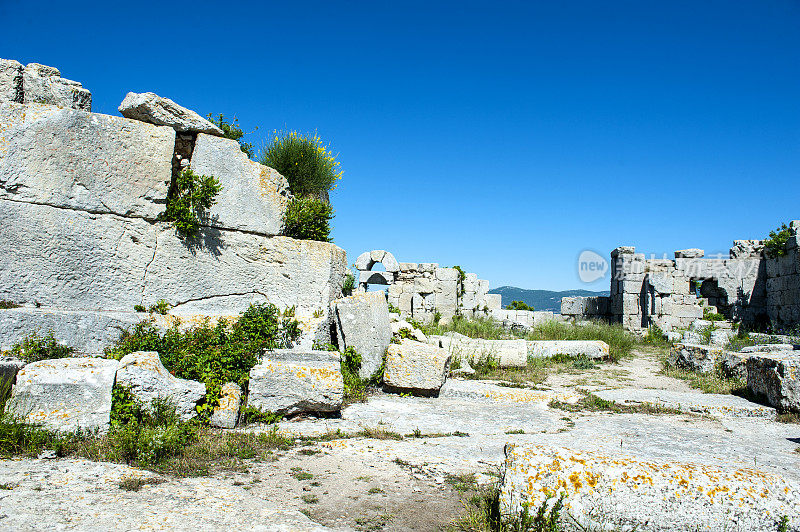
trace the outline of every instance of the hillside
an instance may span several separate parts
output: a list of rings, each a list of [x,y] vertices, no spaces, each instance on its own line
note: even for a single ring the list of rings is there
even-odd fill
[[[557,291],[525,289],[509,286],[502,286],[502,287],[491,289],[489,293],[502,295],[502,306],[505,307],[513,301],[518,300],[522,301],[529,305],[533,306],[535,310],[548,310],[556,312],[560,312],[560,302],[562,297],[577,296],[609,296],[609,291],[593,291],[577,289],[575,290]]]

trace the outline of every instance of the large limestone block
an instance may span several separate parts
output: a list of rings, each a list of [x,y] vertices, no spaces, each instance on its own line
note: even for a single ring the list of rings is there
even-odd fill
[[[26,365],[17,374],[11,397],[6,406],[7,411],[29,423],[41,424],[47,429],[65,432],[86,431],[106,432],[109,428],[113,385],[119,363],[114,360],[94,358],[64,358],[36,362]]]
[[[670,365],[696,372],[703,373],[712,373],[715,371],[717,362],[720,361],[724,350],[720,347],[686,343],[675,343],[671,348],[669,358]]]
[[[501,512],[518,515],[527,504],[533,512],[545,501],[548,494],[557,498],[563,494],[566,514],[580,524],[581,529],[669,531],[704,530],[723,530],[733,523],[738,530],[772,532],[781,516],[788,516],[788,530],[797,530],[800,525],[800,486],[785,477],[752,469],[712,466],[707,464],[644,460],[622,454],[607,456],[597,452],[575,450],[566,448],[508,444],[505,449],[506,456],[500,495]]]
[[[400,344],[393,344],[389,346],[384,374],[384,382],[389,389],[411,392],[422,395],[437,395],[440,389],[445,382],[451,356],[447,350],[412,340],[402,340]]]
[[[249,383],[248,406],[263,411],[290,415],[305,412],[338,412],[342,407],[344,388],[338,353],[325,351],[309,351],[275,350],[266,353],[261,363],[252,368],[249,375]]]
[[[609,348],[608,344],[602,341],[572,340],[552,341],[527,341],[528,355],[537,358],[551,358],[557,355],[564,355],[574,357],[585,356],[591,359],[603,359],[609,357]]]
[[[0,103],[0,198],[99,213],[110,213],[128,217],[142,217],[154,221],[164,210],[172,172],[171,163],[175,142],[175,132],[170,128],[154,126],[122,118],[37,104]]]
[[[81,83],[62,78],[58,69],[36,63],[29,63],[23,70],[23,103],[30,103],[43,104],[67,108],[78,109],[90,112],[92,99],[90,91],[82,87]]]
[[[215,176],[223,188],[217,196],[215,204],[209,209],[208,217],[203,223],[207,226],[253,232],[266,235],[276,235],[281,232],[285,210],[288,203],[289,188],[288,181],[275,170],[250,160],[235,140],[199,134],[192,154],[190,167],[195,174]]]
[[[120,360],[116,379],[119,386],[127,387],[136,398],[146,406],[151,405],[154,400],[159,399],[165,400],[175,405],[177,414],[181,420],[186,421],[196,416],[196,405],[206,394],[206,384],[190,380],[176,378],[164,367],[157,352],[134,352],[125,356]]]
[[[40,205],[24,204],[0,199],[0,299],[26,303],[41,303],[43,307],[91,310],[99,309],[129,311],[137,304],[150,305],[162,299],[173,305],[175,313],[237,315],[254,302],[270,302],[281,308],[296,306],[298,313],[311,315],[315,310],[327,308],[331,300],[339,296],[347,268],[345,251],[330,243],[203,229],[199,238],[187,243],[178,238],[170,225],[163,223],[152,224],[139,219],[89,213]]]
[[[351,347],[362,356],[362,364],[358,375],[364,379],[371,377],[380,367],[383,361],[383,356],[391,340],[391,328],[387,302],[383,292],[363,292],[333,301],[331,305],[337,330],[337,339],[340,350],[344,350]]]
[[[752,392],[765,398],[780,411],[789,411],[800,413],[800,354],[793,351],[788,352],[764,354],[752,354],[747,361],[747,385]]]
[[[113,344],[119,339],[120,331],[131,327],[143,319],[143,315],[135,312],[95,311],[82,311],[23,307],[12,309],[0,310],[0,349],[7,350],[30,334],[35,332],[42,336],[50,332],[59,343],[73,348],[77,354],[88,356],[98,356],[104,353],[105,348]]]
[[[211,426],[231,429],[236,427],[239,417],[240,408],[242,400],[242,389],[237,383],[226,383],[222,388],[220,393],[219,404],[215,407],[210,420]]]
[[[526,367],[528,359],[528,349],[525,340],[520,339],[514,340],[497,340],[475,339],[453,332],[449,332],[445,335],[437,338],[440,346],[455,358],[470,364],[483,362],[490,358],[496,360],[501,367]]]
[[[204,133],[223,137],[223,131],[218,127],[202,117],[197,113],[179,105],[170,99],[159,96],[152,92],[140,93],[129,92],[119,106],[118,110],[124,117],[152,124],[163,126],[168,126],[180,132],[197,133]]]
[[[147,265],[153,260],[156,241],[156,227],[140,219],[124,218],[112,215],[98,215],[80,211],[9,201],[0,199],[0,299],[32,304],[39,303],[44,307],[91,310],[102,309],[131,311],[135,304],[142,303],[142,292]],[[158,301],[159,296],[146,301]]]
[[[331,301],[339,296],[347,269],[346,254],[341,248],[329,243],[283,237],[272,237],[236,232],[216,232],[212,229],[204,229],[197,248],[188,247],[174,235],[174,231],[168,226],[159,225],[157,248],[144,277],[143,301],[149,302],[164,299],[174,306],[173,311],[177,313],[212,314],[237,314],[247,309],[251,302],[269,302],[282,309],[294,306],[298,314],[307,315],[328,307]]]
[[[7,101],[23,103],[23,65],[15,60],[0,59],[0,102]]]

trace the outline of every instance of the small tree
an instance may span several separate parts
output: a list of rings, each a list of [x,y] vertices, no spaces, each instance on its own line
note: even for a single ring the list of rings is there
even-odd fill
[[[771,258],[775,258],[786,254],[785,246],[791,234],[789,229],[784,222],[780,227],[774,230],[769,233],[769,238],[764,241],[764,246],[767,257]]]

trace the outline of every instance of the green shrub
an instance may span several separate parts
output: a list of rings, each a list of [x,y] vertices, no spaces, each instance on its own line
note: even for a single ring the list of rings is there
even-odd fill
[[[355,287],[355,276],[351,273],[349,273],[345,276],[343,284],[342,291],[343,296],[348,296],[352,295],[352,293]]]
[[[257,408],[248,406],[242,411],[242,422],[246,424],[254,423],[273,424],[277,423],[283,419],[283,415],[271,412],[264,412]]]
[[[400,309],[394,306],[393,304],[389,303],[388,305],[388,309],[389,313],[401,314],[401,313]],[[439,320],[434,320],[437,321]]]
[[[788,240],[791,235],[789,227],[784,223],[778,228],[770,232],[768,238],[764,240],[764,247],[766,256],[770,258],[775,258],[786,254],[786,250],[785,246]]]
[[[534,311],[534,308],[522,301],[514,300],[510,304],[506,306],[506,309],[513,310]]]
[[[726,319],[722,314],[710,311],[712,310],[708,307],[703,308],[703,319],[710,321],[722,321]]]
[[[66,358],[72,356],[74,352],[73,348],[58,343],[51,332],[42,337],[35,332],[28,335],[21,341],[13,345],[10,351],[10,355],[23,360],[28,363],[51,359]]]
[[[143,313],[148,311],[147,310],[145,306],[140,304],[136,304],[135,306],[134,304],[134,310],[135,312],[139,312]]]
[[[8,414],[0,412],[0,457],[7,457],[23,455],[34,456],[46,449],[56,450],[59,455],[69,439],[75,436],[58,434],[46,430],[36,425],[27,424]]]
[[[177,377],[206,383],[206,401],[197,408],[203,418],[207,418],[217,403],[222,385],[231,381],[246,387],[250,370],[265,350],[287,347],[300,335],[299,323],[293,319],[293,309],[287,310],[282,317],[276,306],[269,304],[253,304],[233,323],[221,318],[213,326],[209,319],[184,331],[180,329],[177,322],[162,334],[151,320],[146,320],[123,332],[118,342],[106,351],[107,357],[117,359],[136,351],[157,351],[165,367]]]
[[[457,270],[458,274],[458,284],[460,288],[459,296],[463,296],[465,292],[464,282],[466,277],[466,273],[458,264],[452,267]]]
[[[239,127],[238,118],[234,116],[233,121],[228,122],[221,113],[215,119],[210,113],[207,119],[221,129],[222,129],[224,137],[235,140],[239,143],[241,149],[250,159],[254,159],[255,155],[255,150],[253,144],[244,142],[241,139],[245,134],[243,130]]]
[[[283,234],[296,239],[311,240],[330,242],[330,221],[334,216],[334,212],[331,206],[326,202],[315,198],[303,197],[297,197],[289,202],[283,220]]]
[[[14,302],[5,300],[0,300],[0,309],[12,309],[21,307],[22,306]]]
[[[194,236],[198,233],[201,219],[206,216],[206,212],[216,201],[215,197],[223,189],[214,176],[198,176],[187,168],[179,174],[169,192],[165,211],[161,214],[160,219],[171,222],[179,233],[185,238]]]
[[[662,347],[667,347],[671,345],[671,343],[668,337],[657,325],[654,324],[649,326],[647,331],[642,340],[644,344]]]
[[[340,164],[330,150],[315,133],[313,136],[300,135],[295,132],[276,132],[271,143],[265,147],[260,160],[261,164],[274,168],[287,179],[291,191],[294,195],[304,197],[312,196],[318,197],[335,187],[336,181],[341,178],[343,172],[339,170]]]

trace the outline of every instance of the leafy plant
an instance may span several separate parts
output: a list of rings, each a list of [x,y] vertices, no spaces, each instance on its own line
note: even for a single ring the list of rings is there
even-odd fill
[[[776,258],[786,254],[785,246],[788,240],[791,235],[789,227],[784,223],[775,230],[771,231],[768,238],[764,240],[764,247],[766,256],[770,258]]]
[[[725,317],[721,314],[716,312],[712,312],[708,306],[703,309],[703,319],[710,321],[724,321]]]
[[[216,201],[215,197],[223,189],[214,176],[198,176],[187,168],[178,175],[169,192],[165,211],[160,218],[173,224],[179,234],[185,238],[194,236],[198,233],[201,219],[206,216],[206,212]]]
[[[515,300],[508,304],[505,309],[512,310],[534,311],[534,307],[530,306],[523,301]]]
[[[142,312],[147,312],[147,310],[145,306],[140,304],[136,304],[135,306],[134,304],[134,311],[144,313]]]
[[[657,325],[653,324],[648,327],[647,331],[642,340],[644,344],[662,347],[667,347],[671,345],[669,338]]]
[[[8,309],[12,309],[21,307],[22,306],[14,302],[5,300],[0,300],[0,309],[4,310]]]
[[[156,313],[162,315],[166,315],[171,306],[167,301],[161,299],[154,304],[149,307],[148,311],[152,313]]]
[[[238,119],[235,115],[233,119],[230,123],[225,119],[223,114],[218,114],[216,118],[209,114],[207,119],[222,130],[225,138],[236,140],[239,144],[241,149],[250,159],[254,159],[255,155],[255,149],[253,144],[244,142],[241,140],[245,133],[239,126]]]
[[[208,417],[218,401],[221,388],[226,382],[234,382],[245,387],[251,369],[265,350],[290,346],[300,335],[299,323],[293,318],[291,308],[282,315],[273,304],[252,304],[237,320],[230,322],[222,317],[213,325],[208,317],[199,324],[182,331],[177,322],[164,332],[160,331],[151,320],[144,320],[122,334],[117,343],[106,351],[107,357],[117,359],[136,351],[157,351],[163,364],[176,377],[204,382],[207,390],[205,402],[198,406],[198,411],[204,419]]]
[[[336,181],[341,179],[342,173],[339,169],[340,163],[336,161],[336,157],[316,134],[312,136],[298,134],[294,131],[288,132],[280,132],[276,131],[271,142],[264,149],[260,160],[261,164],[275,169],[287,179],[291,191],[294,195],[304,197],[319,197],[335,187]]]
[[[343,296],[348,296],[352,295],[352,293],[355,287],[355,276],[351,273],[349,273],[345,276],[343,284],[342,291]]]
[[[458,264],[452,267],[457,270],[458,275],[458,279],[457,281],[460,288],[459,296],[463,296],[465,292],[464,282],[466,278],[466,273]]]
[[[297,197],[289,202],[283,218],[283,234],[296,239],[311,240],[330,242],[330,221],[334,216],[333,208],[326,202],[319,199],[307,197]]]
[[[71,357],[74,352],[74,348],[60,344],[54,337],[52,331],[43,337],[36,332],[29,334],[21,341],[13,345],[10,351],[10,355],[23,360],[28,363],[45,360]]]
[[[401,313],[400,309],[394,306],[393,304],[389,303],[388,305],[388,309],[389,313],[401,314]]]
[[[283,415],[271,412],[264,412],[257,408],[248,406],[242,411],[242,421],[247,424],[251,423],[274,424],[279,422],[283,419]]]

